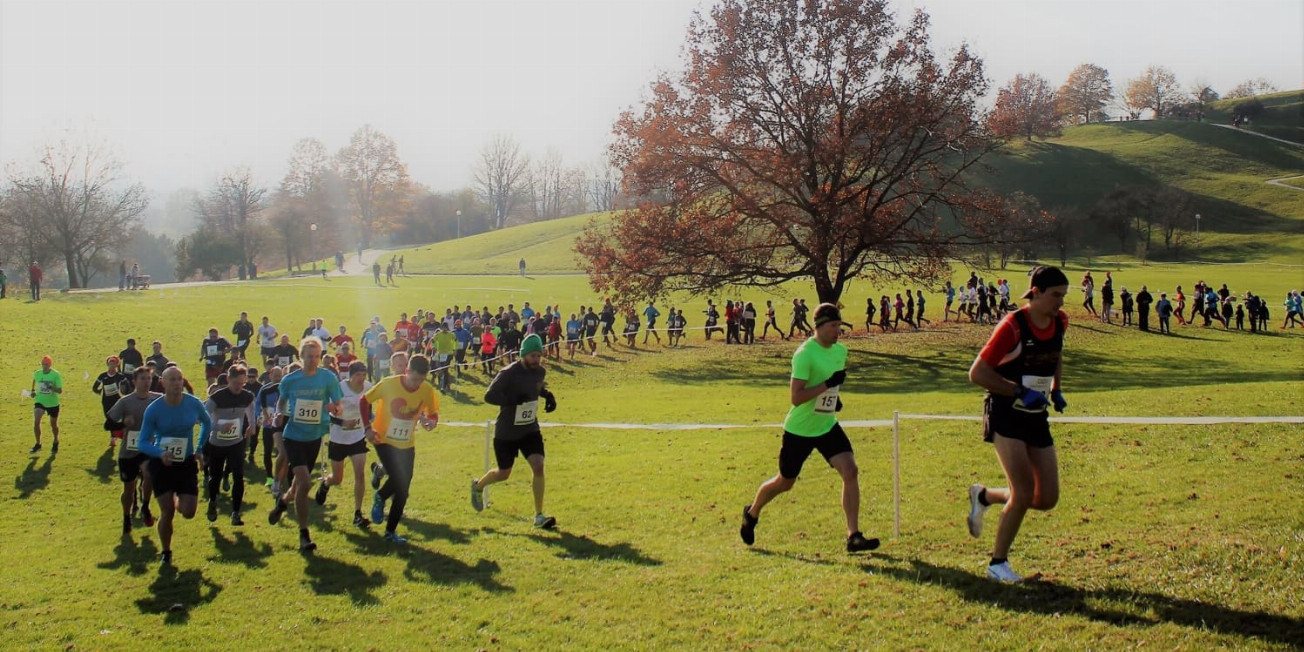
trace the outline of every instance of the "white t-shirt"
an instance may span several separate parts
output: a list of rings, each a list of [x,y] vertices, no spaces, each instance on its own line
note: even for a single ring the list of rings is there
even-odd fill
[[[277,330],[274,326],[270,325],[260,327],[257,332],[260,337],[260,347],[271,348],[277,346]]]
[[[361,425],[361,418],[359,404],[360,396],[373,386],[370,381],[364,381],[362,392],[352,392],[347,380],[342,380],[339,385],[344,396],[341,400],[341,419],[347,424],[357,423],[356,427],[347,429],[340,425],[332,423],[330,430],[330,441],[337,444],[353,444],[364,439],[365,432]]]

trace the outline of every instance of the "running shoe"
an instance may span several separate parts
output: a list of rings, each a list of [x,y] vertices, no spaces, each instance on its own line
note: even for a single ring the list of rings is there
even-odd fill
[[[537,514],[534,520],[534,527],[539,529],[552,530],[556,528],[557,523],[555,518],[551,516],[546,516],[542,514]]]
[[[270,490],[274,485],[274,479],[272,478],[267,478],[265,481],[265,487],[269,488]]]
[[[861,532],[856,532],[847,537],[846,544],[846,549],[848,553],[853,553],[871,551],[877,549],[880,545],[879,539],[875,538],[865,538]]]
[[[218,516],[218,512],[217,505],[215,501],[210,501],[207,510],[207,520],[211,523],[216,521]]]
[[[131,534],[132,528],[131,517],[124,515],[122,521],[122,533],[124,536]]]
[[[160,558],[162,565],[171,565],[173,560],[173,556],[172,551],[166,550],[161,553]]]
[[[400,544],[407,543],[407,539],[397,534],[396,532],[387,530],[383,536],[384,539],[392,543]]]
[[[472,507],[478,512],[483,511],[484,507],[483,496],[483,490],[477,487],[477,480],[473,478],[471,481],[470,492],[470,498]]]
[[[59,441],[55,440],[52,445],[51,450],[51,454],[57,454],[59,450]]]
[[[147,504],[142,510],[141,517],[146,527],[153,527],[155,523],[155,519]]]
[[[971,536],[975,538],[980,537],[983,527],[983,516],[990,505],[982,505],[979,498],[985,488],[980,484],[974,484],[969,488],[970,510],[967,519],[968,530]]]
[[[354,513],[353,525],[362,529],[366,529],[370,525],[370,521],[363,517],[360,511]]]
[[[385,501],[378,491],[374,492],[373,504],[370,516],[371,516],[371,522],[378,524],[385,520],[384,505]]]
[[[317,546],[307,534],[300,534],[300,539],[299,550],[305,552],[310,552],[315,550]]]
[[[740,536],[743,542],[747,545],[753,545],[754,541],[754,529],[759,520],[758,517],[751,516],[749,512],[751,505],[744,507],[742,518],[743,518],[742,524],[740,528]]]
[[[286,503],[278,498],[274,509],[269,514],[268,519],[269,525],[276,525],[281,519],[288,507]]]
[[[244,523],[241,517],[241,512],[238,510],[234,510],[231,518],[233,526],[243,526]]]
[[[1012,570],[1008,561],[997,564],[987,566],[987,573],[988,577],[1003,583],[1018,583],[1023,581],[1023,578]]]
[[[371,482],[373,489],[377,490],[380,488],[381,482],[387,473],[383,465],[378,462],[372,462],[370,468],[372,473]]]
[[[42,449],[42,444],[37,443],[29,450],[29,454],[34,454],[40,452]]]
[[[324,478],[320,483],[318,488],[315,493],[315,502],[319,505],[324,505],[326,501],[329,487]]]

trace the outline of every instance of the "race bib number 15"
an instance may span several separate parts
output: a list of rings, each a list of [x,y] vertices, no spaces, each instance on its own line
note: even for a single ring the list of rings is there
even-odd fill
[[[840,386],[830,387],[816,397],[816,402],[814,408],[814,412],[818,414],[831,414],[835,413],[840,389]]]

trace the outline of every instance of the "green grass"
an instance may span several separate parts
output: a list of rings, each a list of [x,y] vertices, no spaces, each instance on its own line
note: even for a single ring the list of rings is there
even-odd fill
[[[527,260],[527,273],[555,274],[576,272],[580,269],[574,250],[574,242],[579,233],[592,219],[601,218],[603,214],[587,214],[554,220],[526,224],[494,232],[393,252],[405,256],[405,268],[409,273],[428,274],[518,274],[519,259]]]
[[[1299,426],[1056,426],[1064,496],[1055,511],[1030,515],[1014,549],[1018,569],[1045,572],[1048,582],[1020,587],[995,586],[979,577],[992,533],[977,542],[963,533],[964,488],[973,482],[1000,484],[1000,468],[972,422],[903,421],[902,536],[891,538],[891,430],[852,429],[861,475],[864,530],[887,538],[878,554],[856,559],[843,554],[837,476],[812,458],[796,489],[767,508],[753,550],[737,542],[737,512],[774,468],[784,408],[791,342],[732,348],[694,337],[685,349],[640,348],[550,365],[549,378],[561,405],[552,422],[757,423],[738,430],[616,431],[547,426],[549,510],[561,520],[561,533],[531,530],[528,472],[490,490],[491,508],[479,515],[467,505],[465,480],[483,469],[483,427],[441,427],[418,442],[417,476],[403,527],[412,542],[399,552],[348,524],[351,481],[312,513],[319,553],[299,556],[292,525],[268,526],[262,517],[272,504],[264,491],[251,489],[246,527],[185,520],[176,527],[176,571],[159,570],[157,534],[139,528],[129,541],[118,538],[118,484],[88,379],[127,336],[165,341],[167,353],[184,359],[211,323],[225,331],[242,308],[296,334],[309,315],[359,328],[373,315],[458,304],[590,303],[585,278],[401,278],[401,289],[373,290],[365,278],[300,280],[153,291],[140,295],[53,295],[39,304],[10,300],[0,306],[1,352],[17,370],[1,381],[4,456],[0,471],[15,479],[0,524],[7,570],[1,591],[6,647],[119,649],[163,642],[198,649],[228,648],[237,637],[271,648],[679,649],[1012,648],[1288,648],[1304,641],[1303,520],[1299,508],[1304,450]],[[1072,305],[1064,388],[1074,415],[1302,414],[1304,336],[1297,330],[1259,336],[1195,327],[1165,338],[1093,323]],[[964,374],[989,327],[950,324],[915,333],[854,337],[843,419],[880,419],[903,413],[976,414],[980,397]],[[20,455],[30,444],[30,403],[15,403],[41,353],[49,352],[67,379],[61,454]],[[1115,283],[1166,287],[1198,278],[1276,295],[1302,280],[1294,267],[1123,267]],[[442,400],[442,420],[483,422],[495,412],[479,401],[486,378],[473,372]],[[865,282],[845,297],[852,316],[871,288]],[[690,324],[700,325],[699,301],[693,301]],[[790,286],[782,293],[812,295],[807,287]]]
[[[1268,135],[1304,144],[1304,91],[1294,90],[1258,96],[1257,98],[1264,106],[1263,114],[1254,119],[1247,129]],[[1213,122],[1230,124],[1235,106],[1247,99],[1221,100],[1213,103],[1210,108],[1208,119]]]

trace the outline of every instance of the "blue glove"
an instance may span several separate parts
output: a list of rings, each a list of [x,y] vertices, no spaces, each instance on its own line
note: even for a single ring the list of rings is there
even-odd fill
[[[1046,405],[1046,395],[1040,392],[1030,388],[1020,386],[1022,391],[1017,398],[1027,410],[1036,410]]]
[[[1062,392],[1058,389],[1054,389],[1051,393],[1051,398],[1055,411],[1062,413],[1067,406],[1067,402],[1064,398]]]

